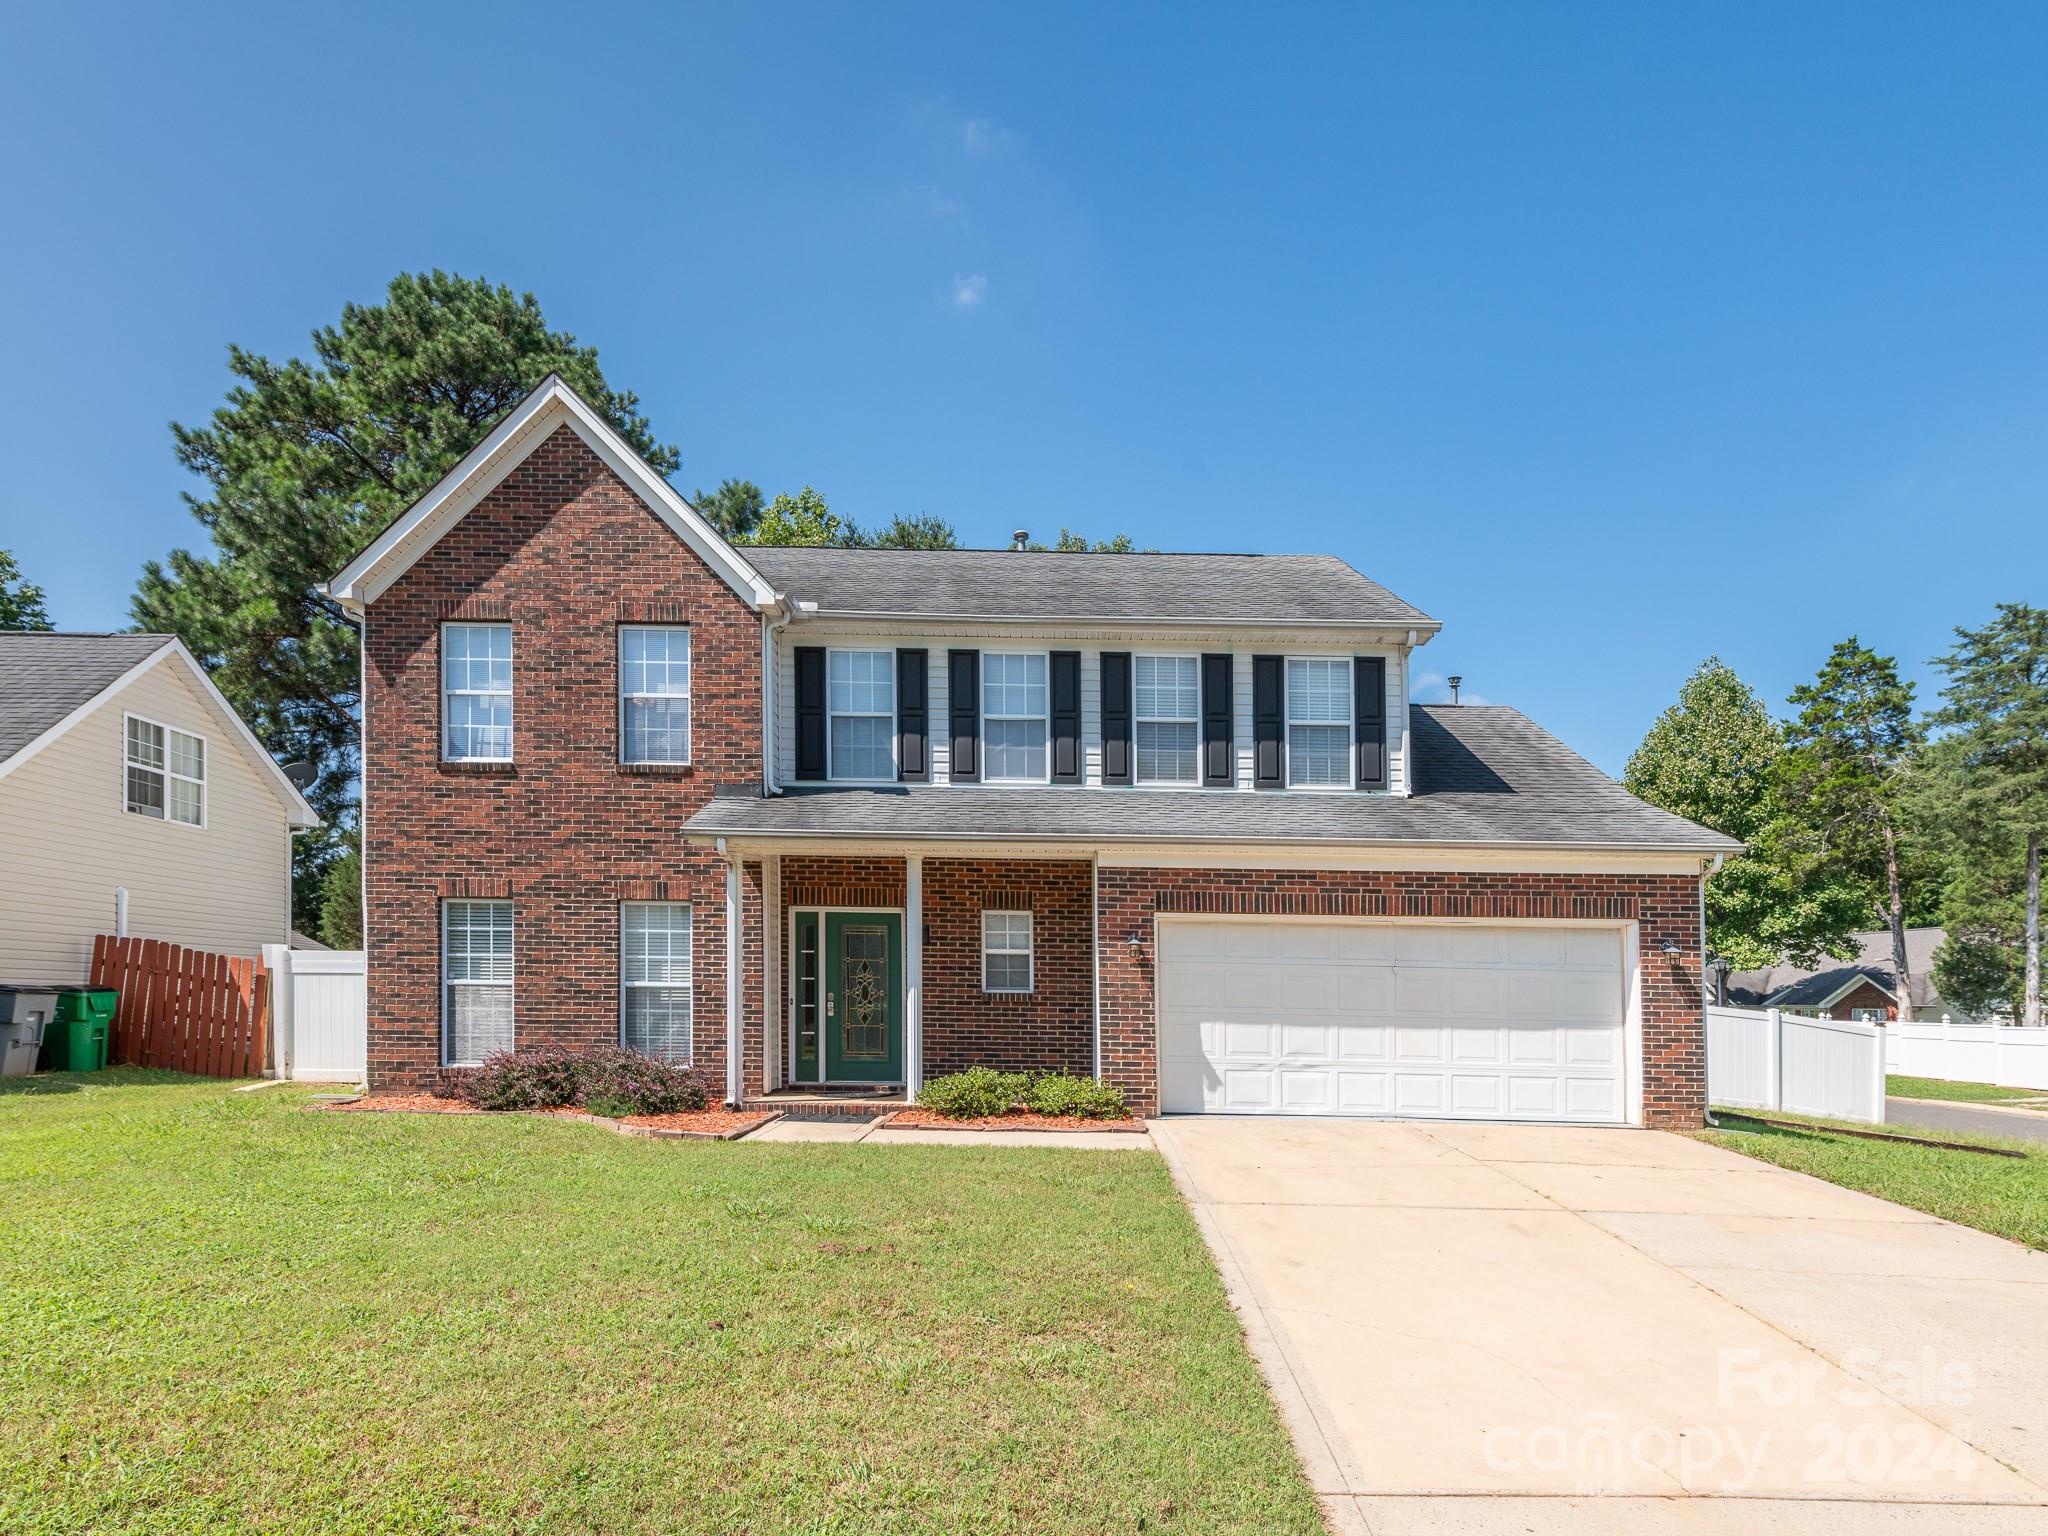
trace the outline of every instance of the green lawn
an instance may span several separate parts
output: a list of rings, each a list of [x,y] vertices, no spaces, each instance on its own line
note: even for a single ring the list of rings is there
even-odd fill
[[[1890,1128],[1897,1133],[2020,1150],[2027,1155],[2017,1159],[1841,1135],[1826,1121],[1773,1113],[1772,1119],[1798,1120],[1797,1130],[1769,1126],[1729,1110],[1714,1111],[1722,1130],[1693,1133],[1711,1143],[2048,1251],[2048,1150],[2039,1143],[2001,1140],[1905,1126]]]
[[[1155,1154],[1032,1149],[653,1142],[541,1119],[308,1113],[297,1088],[242,1094],[189,1078],[130,1072],[6,1085],[0,1103],[0,1532],[73,1533],[1087,1532],[1321,1532],[1322,1521],[1192,1221]]]
[[[2041,1090],[1898,1075],[1887,1075],[1886,1091],[1889,1095],[1912,1098],[1969,1102],[1992,1102],[2004,1100],[2048,1098],[2048,1094]]]

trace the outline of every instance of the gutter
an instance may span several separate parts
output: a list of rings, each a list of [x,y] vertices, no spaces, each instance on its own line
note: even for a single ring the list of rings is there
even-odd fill
[[[1452,847],[1510,851],[1537,850],[1592,853],[1642,853],[1721,860],[1730,855],[1689,845],[1494,840],[1447,838],[1424,841],[1387,841],[1370,839],[1210,837],[1190,835],[1128,834],[1053,834],[996,830],[968,832],[888,830],[849,832],[824,829],[735,828],[691,830],[687,823],[680,833],[685,839],[717,842],[722,851],[726,838],[903,842],[996,842],[1041,843],[1084,847],[1105,844],[1144,845],[1189,845],[1235,847],[1339,847],[1364,851],[1408,851]]]

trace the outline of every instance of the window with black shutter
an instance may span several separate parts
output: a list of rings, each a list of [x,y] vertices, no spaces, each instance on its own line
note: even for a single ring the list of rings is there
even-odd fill
[[[1229,787],[1235,783],[1232,731],[1232,679],[1233,659],[1230,654],[1208,653],[1201,658],[1203,784],[1210,787]]]
[[[799,780],[823,780],[826,776],[826,650],[822,647],[795,647],[796,683],[796,710],[795,777]]]

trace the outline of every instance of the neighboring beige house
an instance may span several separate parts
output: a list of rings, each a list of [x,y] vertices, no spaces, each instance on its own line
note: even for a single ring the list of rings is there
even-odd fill
[[[124,915],[126,933],[244,957],[290,940],[291,836],[320,820],[178,639],[162,635],[37,633],[0,633],[0,982],[76,984],[86,979],[94,935],[115,932]]]

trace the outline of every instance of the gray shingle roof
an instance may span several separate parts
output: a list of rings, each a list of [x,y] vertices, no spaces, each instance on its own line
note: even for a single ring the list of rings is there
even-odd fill
[[[779,592],[826,612],[936,616],[1362,624],[1435,627],[1437,622],[1333,556],[1190,554],[1095,554],[972,550],[932,551],[748,546],[741,553]]]
[[[1710,854],[1740,851],[1731,839],[1643,803],[1514,709],[1496,706],[1415,706],[1411,723],[1418,793],[1410,797],[1013,787],[931,786],[795,790],[773,798],[742,794],[715,799],[686,824],[692,834],[1012,839],[1075,842],[1331,842],[1500,845],[1538,844]]]
[[[1853,961],[1825,960],[1817,970],[1786,964],[1763,970],[1731,973],[1727,981],[1731,1006],[1756,1007],[1770,1003],[1790,1007],[1815,1006],[1858,977],[1868,977],[1889,993],[1895,987],[1890,930],[1883,929],[1853,934],[1859,952]],[[1937,926],[1909,927],[1905,934],[1908,963],[1912,972],[1912,1002],[1915,1010],[1939,1010],[1944,1006],[1934,987],[1931,974],[1934,954],[1946,939],[1945,931]]]
[[[0,761],[4,761],[142,661],[172,642],[167,635],[27,632],[0,632]]]

